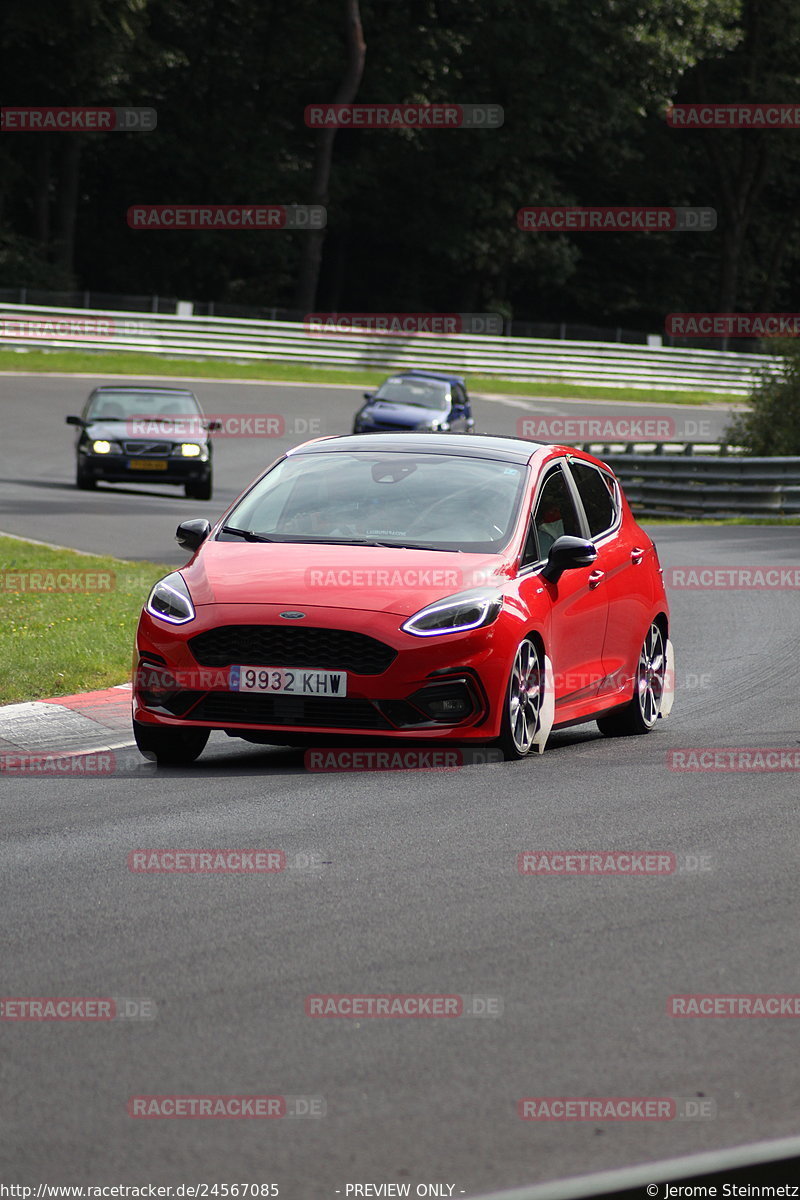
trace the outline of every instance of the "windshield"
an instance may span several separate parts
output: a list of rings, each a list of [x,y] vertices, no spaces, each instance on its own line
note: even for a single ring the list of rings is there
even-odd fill
[[[226,525],[276,540],[295,541],[376,541],[392,545],[481,552],[499,552],[509,539],[515,526],[527,468],[498,461],[439,454],[373,453],[331,452],[285,458],[265,476],[228,516]]]
[[[130,390],[103,392],[90,399],[85,419],[92,421],[97,420],[127,420],[134,417],[179,416],[200,416],[199,406],[193,394],[189,392],[164,393]]]
[[[402,376],[388,378],[380,387],[374,398],[383,402],[413,405],[439,411],[447,411],[448,386],[444,381],[440,382],[432,380],[412,380]]]

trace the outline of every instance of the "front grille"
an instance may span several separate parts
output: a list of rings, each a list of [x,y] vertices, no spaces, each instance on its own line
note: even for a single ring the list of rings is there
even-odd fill
[[[174,446],[169,442],[135,441],[123,441],[123,448],[126,454],[137,455],[145,455],[153,457],[164,456],[168,456],[171,452]]]
[[[333,729],[360,729],[381,730],[393,728],[368,700],[352,698],[335,699],[320,697],[225,693],[208,693],[202,701],[186,715],[188,720],[206,721],[223,724],[229,722],[271,726],[314,726]]]
[[[290,627],[267,625],[233,625],[212,629],[190,639],[189,646],[197,662],[203,666],[220,667],[232,665],[244,665],[344,670],[361,675],[377,675],[386,670],[398,655],[396,650],[366,635],[352,631],[311,627]]]

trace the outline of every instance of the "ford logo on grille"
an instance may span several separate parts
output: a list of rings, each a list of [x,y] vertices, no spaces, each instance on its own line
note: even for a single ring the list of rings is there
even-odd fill
[[[282,618],[291,619],[303,619],[306,615],[305,613],[297,611],[286,611],[279,614]]]

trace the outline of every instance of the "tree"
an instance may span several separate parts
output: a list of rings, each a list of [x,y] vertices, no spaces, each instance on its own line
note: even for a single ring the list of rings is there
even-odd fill
[[[782,356],[781,369],[777,372],[765,371],[750,397],[748,410],[735,416],[725,431],[724,438],[732,444],[743,446],[747,454],[755,456],[800,456],[800,341],[793,339],[777,339],[769,344],[771,353]]]
[[[354,102],[363,74],[366,52],[358,0],[345,0],[345,36],[347,64],[334,98],[333,104],[348,104]],[[315,229],[307,233],[302,244],[296,294],[296,307],[303,312],[310,312],[315,306],[325,231]],[[311,204],[328,206],[330,178],[336,126],[318,130],[309,199]]]

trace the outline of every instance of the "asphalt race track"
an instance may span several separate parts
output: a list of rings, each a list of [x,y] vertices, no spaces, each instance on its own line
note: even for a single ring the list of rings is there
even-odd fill
[[[685,748],[800,747],[796,592],[789,588],[671,592],[678,689],[673,716],[648,737],[611,741],[589,726],[556,734],[541,758],[446,771],[310,774],[299,750],[253,747],[215,734],[196,767],[127,777],[3,780],[2,789],[3,996],[142,997],[155,1003],[155,1019],[106,1022],[0,1022],[1,1170],[51,1183],[277,1182],[281,1197],[332,1197],[357,1183],[444,1183],[457,1196],[796,1133],[797,1022],[790,1019],[677,1019],[666,1014],[669,995],[692,993],[793,993],[798,987],[798,772],[669,770],[667,752]],[[180,563],[172,527],[200,507],[213,516],[281,445],[223,443],[219,455],[219,492],[210,505],[119,488],[75,493],[67,412],[76,411],[89,381],[2,379],[4,437],[0,529],[91,550]],[[798,529],[660,527],[655,533],[664,566],[797,566]],[[129,1096],[179,1094],[323,1096],[326,1116],[272,1120],[136,1120],[126,1115]],[[314,1019],[305,1013],[305,997],[321,994],[429,993],[500,998],[498,1016],[445,1019]],[[528,1097],[661,1097],[709,1102],[707,1117],[659,1121],[522,1121],[516,1101]],[[661,877],[532,877],[518,874],[517,854],[537,850],[671,851],[679,869]],[[274,875],[131,873],[127,855],[139,848],[282,848],[290,867]],[[318,413],[322,396],[331,431],[347,429],[357,390],[250,388],[204,384],[196,387],[207,410]],[[520,409],[478,402],[478,428],[513,433]]]
[[[282,419],[283,436],[218,438],[214,440],[215,494],[211,502],[188,501],[179,487],[100,485],[95,492],[79,492],[75,487],[74,429],[64,424],[66,414],[79,413],[90,390],[103,382],[127,382],[131,379],[0,375],[0,530],[97,553],[178,564],[186,560],[173,538],[176,524],[197,514],[213,521],[258,473],[289,447],[316,436],[352,432],[352,417],[361,403],[361,388],[206,382],[191,384],[207,414],[272,415]],[[505,398],[473,402],[476,431],[517,435],[519,420],[559,418],[612,421],[644,419],[674,423],[675,436],[701,441],[692,431],[700,428],[708,438],[716,439],[729,418],[725,408],[699,408]],[[181,386],[181,380],[157,379],[151,383]],[[544,440],[561,441],[561,434]]]

